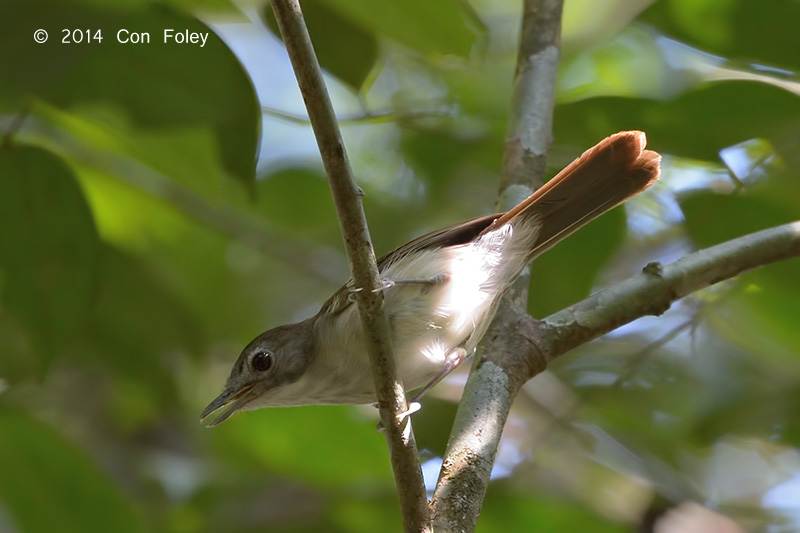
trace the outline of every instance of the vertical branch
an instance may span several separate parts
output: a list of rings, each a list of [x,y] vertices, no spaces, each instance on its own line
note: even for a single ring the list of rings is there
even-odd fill
[[[534,190],[544,183],[547,156],[552,136],[552,124],[555,90],[555,80],[559,58],[560,34],[563,0],[525,0],[521,33],[503,161],[500,189],[501,193],[513,185],[522,185]]]
[[[436,530],[457,531],[474,531],[480,513],[502,431],[514,398],[525,381],[543,368],[530,368],[531,362],[544,360],[525,356],[535,347],[523,332],[531,323],[526,313],[528,275],[524,274],[505,299],[476,359],[457,412],[438,483],[430,503],[432,520]],[[499,203],[501,209],[508,209],[530,194],[532,188],[540,186],[544,181],[547,153],[550,146],[556,77],[558,63],[563,0],[525,0],[521,36],[503,164]]]
[[[384,296],[379,290],[381,283],[361,201],[363,194],[354,179],[335,116],[305,24],[298,0],[272,0],[272,6],[304,100],[328,177],[337,212],[355,286],[361,288],[356,297],[370,356],[381,417],[386,433],[404,524],[405,531],[428,531],[430,527],[425,490],[415,442],[410,422],[398,415],[407,409],[404,389],[398,374],[392,343],[390,324],[382,305]]]

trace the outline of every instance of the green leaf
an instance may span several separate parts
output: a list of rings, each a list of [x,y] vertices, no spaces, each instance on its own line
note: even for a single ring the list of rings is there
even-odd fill
[[[224,170],[212,127],[191,127],[150,129],[135,126],[114,110],[101,106],[85,106],[80,110],[65,112],[47,105],[37,105],[36,114],[58,127],[73,140],[82,142],[83,146],[75,149],[75,142],[65,147],[71,153],[85,160],[85,150],[101,153],[109,152],[123,156],[120,161],[124,163],[126,157],[132,158],[146,165],[153,170],[200,194],[211,202],[217,204],[223,199],[237,196],[231,181],[224,179]],[[65,149],[58,141],[52,143],[47,140],[48,145],[52,144],[54,149]]]
[[[773,145],[780,145],[784,132],[796,126],[800,116],[800,97],[773,86],[759,83],[730,81],[711,84],[669,101],[617,98],[594,98],[556,107],[554,118],[554,130],[556,138],[566,138],[579,145],[590,146],[602,138],[616,131],[639,129],[647,133],[649,148],[662,152],[707,161],[717,161],[720,149],[754,138],[768,139]]]
[[[778,365],[782,373],[795,372],[800,345],[796,317],[800,315],[800,288],[797,283],[797,275],[800,259],[793,258],[759,268],[739,276],[738,280],[744,289],[725,301],[726,312],[717,325],[732,340],[756,353],[760,353],[764,359]],[[796,197],[781,179],[767,179],[743,195],[727,196],[707,192],[695,193],[681,202],[681,207],[686,217],[686,228],[689,235],[701,248],[800,218],[800,207],[796,202]]]
[[[256,208],[259,214],[287,230],[318,239],[322,242],[337,242],[340,236],[335,210],[331,198],[330,188],[323,173],[307,168],[296,167],[282,169],[265,177],[256,185],[257,201]]]
[[[354,416],[351,407],[316,406],[287,409],[268,409],[240,414],[220,427],[213,430],[225,455],[250,470],[256,461],[271,470],[293,478],[300,478],[317,486],[342,488],[344,484],[369,481],[388,485],[392,476],[386,455],[385,440],[375,429],[375,421]],[[324,436],[325,453],[319,453],[320,437]],[[351,460],[355,449],[359,460]]]
[[[340,80],[357,91],[361,88],[374,66],[378,58],[378,45],[374,34],[353,23],[320,0],[309,0],[302,3],[303,15],[320,65]],[[262,17],[268,27],[276,36],[281,37],[270,3],[266,3],[261,11]]]
[[[196,19],[150,5],[134,6],[116,6],[60,0],[13,0],[3,8],[14,15],[0,18],[0,48],[16,50],[14,54],[3,54],[0,58],[0,71],[7,74],[0,89],[0,104],[5,109],[17,109],[32,98],[43,99],[58,107],[69,109],[77,105],[96,102],[117,105],[137,125],[153,129],[207,126],[213,128],[216,143],[226,170],[247,185],[253,182],[260,120],[258,103],[251,83],[234,55],[210,29]],[[180,44],[171,39],[165,43],[164,36],[167,29],[208,35],[206,44]],[[149,33],[150,44],[119,43],[117,35],[123,29],[132,32]],[[80,43],[63,43],[63,28],[90,29],[89,38],[83,31]],[[43,44],[34,43],[33,32],[37,27],[49,32],[49,39]],[[102,36],[102,42],[94,42],[98,33]],[[129,40],[131,34],[120,34]]]
[[[524,493],[504,483],[496,483],[488,490],[485,505],[485,509],[480,515],[477,531],[590,531],[594,533],[621,533],[630,529],[612,523],[609,519],[592,512],[590,508],[581,502],[557,498],[550,494],[536,494]]]
[[[350,20],[367,30],[379,35],[384,35],[412,49],[424,54],[451,54],[467,58],[475,39],[475,33],[468,27],[464,10],[457,0],[405,0],[401,2],[393,0],[382,1],[364,0],[321,0]]]
[[[375,491],[368,496],[359,498],[346,497],[339,500],[336,506],[330,506],[326,523],[321,524],[315,528],[309,528],[309,531],[334,530],[333,525],[339,526],[335,530],[353,533],[373,533],[376,529],[376,524],[381,524],[380,529],[384,531],[399,531],[402,521],[396,499],[385,493]],[[390,529],[389,524],[397,526]]]
[[[23,413],[6,409],[0,410],[0,500],[21,533],[35,533],[49,531],[84,533],[92,531],[137,532],[144,530],[141,520],[119,490],[87,455],[50,428]]]
[[[429,395],[425,398],[424,408],[414,415],[414,431],[419,451],[426,451],[440,457],[444,455],[458,404],[451,401],[446,401]]]
[[[734,60],[752,61],[766,65],[784,68],[795,71],[800,67],[800,58],[796,52],[800,46],[800,35],[796,30],[796,21],[800,19],[800,4],[793,0],[771,0],[767,9],[763,3],[747,0],[669,0],[655,3],[641,16],[643,20],[656,26],[670,36],[714,54]]]
[[[31,379],[31,377],[41,377],[43,368],[36,347],[32,346],[30,332],[20,320],[9,310],[0,305],[0,383],[0,391],[4,388],[6,384],[14,384]]]
[[[166,399],[174,389],[173,376],[164,356],[169,350],[182,349],[191,354],[199,353],[204,335],[193,319],[194,317],[175,296],[167,285],[153,274],[144,262],[107,247],[105,251],[104,272],[97,290],[96,307],[87,328],[88,345],[84,351],[84,359],[96,358],[105,366],[112,369],[120,379],[134,381],[131,387],[147,388],[151,397],[161,394]]]
[[[686,219],[685,227],[692,240],[700,247],[706,247],[753,232],[765,229],[777,225],[790,222],[800,215],[800,208],[793,200],[797,197],[792,196],[790,200],[796,206],[782,206],[779,199],[770,199],[771,193],[770,188],[763,188],[755,194],[733,195],[724,195],[706,191],[699,191],[682,199],[680,205]]]
[[[99,242],[90,211],[70,169],[56,156],[39,148],[12,145],[0,151],[0,267],[5,271],[4,304],[29,327],[47,358],[52,350],[69,343],[83,326],[92,306],[99,259]]]
[[[234,17],[238,20],[247,21],[246,17],[242,14],[238,7],[230,0],[168,0],[165,3],[184,10],[188,12],[197,11],[201,11],[204,15],[210,13],[221,14],[227,17]],[[132,0],[135,1],[140,1],[147,4],[147,0]]]
[[[626,232],[624,210],[620,208],[603,215],[563,241],[534,261],[531,267],[531,281],[529,295],[529,310],[534,316],[542,317],[574,303],[588,296],[598,273],[612,256],[622,242]]]
[[[223,16],[229,19],[234,18],[245,22],[246,18],[231,0],[162,0],[161,4],[190,13],[199,11],[206,15],[210,14]],[[148,0],[116,0],[115,4],[133,7],[147,6],[153,3]]]
[[[572,0],[564,4],[561,33],[562,43],[562,57],[577,49],[583,49],[601,42],[607,40],[622,28],[628,27],[633,19],[653,1],[651,0],[607,0],[600,2],[593,0]]]

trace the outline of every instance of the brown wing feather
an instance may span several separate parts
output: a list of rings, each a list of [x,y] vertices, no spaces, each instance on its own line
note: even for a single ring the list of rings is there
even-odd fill
[[[389,252],[378,259],[377,264],[379,272],[401,257],[420,250],[465,244],[469,242],[475,238],[498,217],[503,213],[483,216],[433,231],[416,238]],[[347,284],[341,287],[324,303],[320,312],[329,312],[336,315],[354,303],[343,295],[351,289],[352,279]]]
[[[423,235],[408,242],[378,259],[379,270],[390,264],[398,258],[411,252],[426,249],[460,245],[465,244],[473,240],[485,230],[493,221],[503,214],[497,212],[496,214],[486,215],[460,223],[449,226]]]

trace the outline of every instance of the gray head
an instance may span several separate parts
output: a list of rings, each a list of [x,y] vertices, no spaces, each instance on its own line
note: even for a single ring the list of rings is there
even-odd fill
[[[299,323],[282,326],[269,330],[261,334],[245,347],[232,369],[223,392],[205,408],[201,416],[201,421],[220,409],[225,408],[215,420],[207,425],[211,427],[220,424],[239,411],[271,406],[283,406],[295,404],[293,398],[297,393],[292,386],[302,377],[312,360],[313,342],[313,326],[310,319]]]

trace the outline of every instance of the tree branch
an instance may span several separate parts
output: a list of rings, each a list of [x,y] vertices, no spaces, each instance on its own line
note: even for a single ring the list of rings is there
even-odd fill
[[[496,340],[480,349],[459,405],[437,485],[430,503],[432,520],[437,531],[474,531],[481,509],[501,434],[511,405],[521,383],[515,389],[509,386],[509,375],[532,360],[521,355],[528,352],[527,339],[503,318],[508,315],[526,317],[529,274],[527,269],[507,295],[487,336]],[[508,210],[529,195],[533,188],[543,185],[551,137],[556,75],[558,66],[563,0],[524,0],[521,34],[508,128],[504,153],[498,210]],[[527,375],[535,369],[523,368]]]
[[[670,264],[650,263],[638,274],[625,281],[601,291],[574,305],[539,321],[511,306],[503,306],[484,340],[484,353],[491,354],[507,349],[511,338],[517,357],[491,360],[485,355],[478,360],[468,383],[453,426],[458,429],[451,437],[440,483],[447,483],[447,498],[450,494],[475,495],[480,503],[488,481],[502,428],[512,401],[524,383],[543,370],[549,362],[574,348],[646,315],[659,315],[668,310],[672,303],[693,292],[736,276],[745,271],[789,258],[800,256],[800,220],[744,236],[688,255]],[[460,498],[457,510],[477,517],[474,498]],[[437,510],[451,508],[440,506]]]
[[[405,531],[430,531],[425,489],[414,438],[408,418],[398,417],[407,407],[403,385],[399,378],[395,360],[389,321],[382,304],[381,283],[361,201],[363,194],[354,179],[334,113],[306,27],[298,0],[272,0],[272,6],[304,100],[328,177],[342,232],[355,286],[363,289],[355,293],[370,356],[381,417],[386,433],[404,524]]]
[[[340,116],[336,119],[340,125],[355,124],[377,124],[395,122],[403,122],[436,117],[444,117],[452,114],[443,109],[438,109],[411,111],[401,111],[389,109],[371,111],[368,110],[358,114],[345,116]],[[262,106],[261,111],[266,115],[297,125],[309,125],[310,122],[307,116],[302,115],[266,106]]]
[[[504,152],[500,186],[501,192],[512,186],[522,185],[527,187],[522,196],[506,207],[510,208],[544,183],[547,156],[549,151],[552,134],[552,122],[555,93],[555,82],[559,58],[560,34],[563,0],[524,0],[522,27],[512,97],[510,114]]]
[[[649,263],[641,273],[550,316],[541,321],[532,320],[538,354],[527,353],[539,361],[528,364],[533,367],[550,362],[561,354],[645,315],[660,315],[668,309],[673,302],[695,291],[734,277],[747,270],[800,255],[800,220],[740,237],[688,255],[670,264]]]
[[[612,286],[542,320],[537,320],[510,307],[503,308],[495,321],[495,327],[484,340],[486,353],[492,353],[496,346],[506,346],[507,340],[503,337],[514,337],[520,358],[504,359],[500,368],[484,357],[478,363],[479,370],[489,366],[484,372],[494,381],[502,380],[506,388],[502,395],[513,399],[524,383],[540,372],[557,357],[621,326],[647,315],[660,315],[669,309],[672,303],[693,292],[732,278],[748,270],[800,255],[800,220],[740,237],[688,255],[670,264],[650,263],[638,274],[616,285]],[[478,446],[487,447],[483,441],[465,443],[470,448]],[[471,458],[471,453],[462,452],[463,456]],[[459,465],[459,470],[467,470],[466,465]],[[504,413],[509,410],[503,403]],[[456,472],[456,477],[465,475]]]

